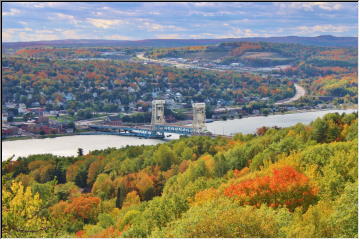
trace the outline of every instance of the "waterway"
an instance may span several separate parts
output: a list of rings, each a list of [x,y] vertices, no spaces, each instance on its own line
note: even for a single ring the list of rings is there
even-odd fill
[[[317,118],[323,116],[328,113],[336,112],[343,113],[350,113],[358,110],[355,109],[348,109],[346,110],[331,110],[319,111],[303,112],[287,114],[279,115],[260,116],[229,120],[225,121],[215,121],[211,123],[206,124],[208,130],[213,133],[218,134],[232,135],[240,132],[246,134],[251,133],[255,133],[258,128],[263,126],[270,127],[276,126],[281,127],[287,127],[292,126],[298,123],[308,124]]]
[[[155,145],[163,142],[162,140],[150,139],[142,139],[131,137],[108,135],[77,135],[73,136],[66,136],[53,138],[20,140],[12,141],[2,141],[2,159],[3,161],[15,154],[15,158],[22,156],[27,156],[33,154],[38,154],[49,153],[62,156],[76,156],[78,148],[82,148],[85,154],[92,150],[103,149],[110,147],[120,148],[129,145]],[[271,126],[286,127],[301,123],[307,124],[319,117],[331,112],[348,113],[356,111],[355,109],[351,109],[347,110],[333,110],[306,112],[279,115],[261,116],[252,117],[223,121],[217,121],[206,124],[208,130],[213,133],[218,134],[232,135],[240,132],[246,134],[255,132],[257,128],[264,126],[273,127]],[[173,134],[169,139],[174,139],[178,138],[178,135]]]
[[[84,153],[85,154],[93,150],[105,149],[111,147],[121,148],[127,145],[131,146],[134,145],[155,145],[163,142],[162,140],[154,139],[141,139],[133,137],[106,135],[77,135],[73,136],[65,136],[53,138],[19,140],[11,141],[2,141],[2,162],[15,154],[15,158],[27,156],[34,154],[42,154],[49,153],[61,156],[77,156],[77,148],[82,148]]]

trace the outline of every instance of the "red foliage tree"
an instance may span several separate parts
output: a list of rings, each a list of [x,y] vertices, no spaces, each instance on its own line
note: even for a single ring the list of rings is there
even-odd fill
[[[263,203],[272,207],[285,206],[292,212],[297,206],[303,206],[306,208],[316,200],[316,189],[309,184],[309,179],[304,174],[300,173],[290,166],[287,166],[280,169],[275,169],[272,176],[265,176],[247,180],[236,184],[232,184],[223,191],[225,195],[236,199],[243,205],[250,205],[259,206]]]

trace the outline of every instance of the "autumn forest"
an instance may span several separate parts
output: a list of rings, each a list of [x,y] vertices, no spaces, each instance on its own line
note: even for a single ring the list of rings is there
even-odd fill
[[[99,237],[244,237],[297,237],[304,238],[335,237],[356,238],[358,234],[357,220],[358,184],[358,154],[358,113],[346,114],[333,113],[317,119],[309,125],[298,124],[288,128],[259,128],[255,134],[238,134],[230,138],[193,136],[153,146],[131,146],[119,149],[96,150],[88,154],[75,157],[62,157],[51,155],[35,155],[2,163],[2,237]]]

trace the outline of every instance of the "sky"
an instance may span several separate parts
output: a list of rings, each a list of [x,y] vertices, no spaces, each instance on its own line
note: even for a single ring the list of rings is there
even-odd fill
[[[101,39],[124,40],[159,39],[202,39],[281,36],[316,36],[323,35],[346,36],[357,36],[358,23],[357,2],[351,2],[251,2],[137,2],[19,2],[2,2],[2,41],[7,42],[70,39]]]

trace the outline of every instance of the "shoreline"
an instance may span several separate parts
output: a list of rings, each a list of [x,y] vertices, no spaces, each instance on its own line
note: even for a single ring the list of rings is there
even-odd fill
[[[354,106],[342,108],[343,109],[335,108],[318,109],[300,110],[295,110],[283,112],[277,112],[273,114],[265,115],[253,114],[255,115],[248,115],[244,117],[240,118],[236,118],[224,120],[221,119],[217,120],[213,120],[213,122],[225,121],[237,119],[244,119],[254,117],[264,117],[278,115],[294,114],[299,113],[314,112],[319,111],[342,110],[347,110],[351,109],[355,110],[359,109],[357,105],[354,105]],[[18,136],[6,138],[2,138],[0,142],[13,141],[21,140],[36,139],[55,138],[59,137],[68,136],[73,136],[90,134],[94,131],[86,131],[82,132],[75,133],[61,134],[55,134],[39,136]],[[162,141],[170,141],[169,139],[165,139]],[[110,134],[108,135],[112,135],[114,134]]]

